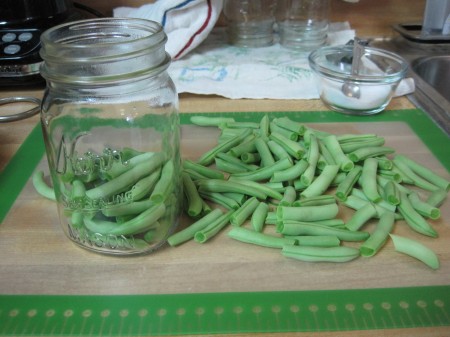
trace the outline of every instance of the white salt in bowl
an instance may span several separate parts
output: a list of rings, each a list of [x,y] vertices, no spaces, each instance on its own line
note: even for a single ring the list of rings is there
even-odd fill
[[[379,49],[368,47],[364,47],[357,75],[353,75],[351,69],[351,62],[354,48],[348,44],[343,46],[323,47],[312,52],[309,56],[309,65],[315,75],[318,91],[323,102],[331,109],[345,114],[368,115],[375,114],[384,110],[389,103],[400,81],[404,78],[408,68],[408,63],[401,57],[394,53]],[[359,86],[360,94],[359,98],[346,96],[341,87],[347,82]]]

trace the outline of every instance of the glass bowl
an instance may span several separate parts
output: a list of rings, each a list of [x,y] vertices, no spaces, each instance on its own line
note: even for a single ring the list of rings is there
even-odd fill
[[[368,47],[364,48],[357,74],[352,74],[351,63],[352,65],[353,46],[349,45],[342,46],[323,47],[311,52],[308,59],[310,67],[315,75],[318,91],[323,102],[331,109],[342,113],[362,115],[370,115],[383,111],[390,101],[398,85],[405,75],[408,69],[408,63],[401,57],[394,53],[379,49]],[[355,98],[345,94],[342,88],[345,83],[355,85],[359,87],[360,96]]]

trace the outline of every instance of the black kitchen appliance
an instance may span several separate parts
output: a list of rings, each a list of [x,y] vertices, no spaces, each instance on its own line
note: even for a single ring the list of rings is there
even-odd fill
[[[39,68],[42,61],[39,55],[40,45],[40,36],[43,31],[54,26],[65,22],[78,20],[86,17],[86,14],[90,15],[101,16],[101,14],[94,10],[76,3],[71,0],[0,0],[0,89],[9,88],[19,86],[36,87],[41,86],[45,83],[39,73]]]

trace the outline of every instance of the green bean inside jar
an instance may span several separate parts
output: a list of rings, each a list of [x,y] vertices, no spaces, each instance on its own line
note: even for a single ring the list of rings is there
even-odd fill
[[[55,191],[62,228],[67,236],[75,243],[90,250],[106,254],[129,255],[148,253],[162,246],[177,226],[180,209],[180,173],[178,99],[174,86],[166,71],[171,59],[164,51],[166,36],[159,25],[151,21],[130,19],[95,19],[60,25],[42,34],[44,64],[41,73],[48,82],[42,105],[41,118],[49,165]]]

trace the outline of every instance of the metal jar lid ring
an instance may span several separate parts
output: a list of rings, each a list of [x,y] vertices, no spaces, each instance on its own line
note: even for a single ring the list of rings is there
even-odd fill
[[[40,111],[40,103],[41,103],[40,99],[33,97],[9,97],[5,98],[0,98],[0,106],[10,104],[27,102],[30,103],[35,103],[37,106],[25,111],[10,115],[0,115],[0,123],[16,121],[28,118],[36,114]]]

